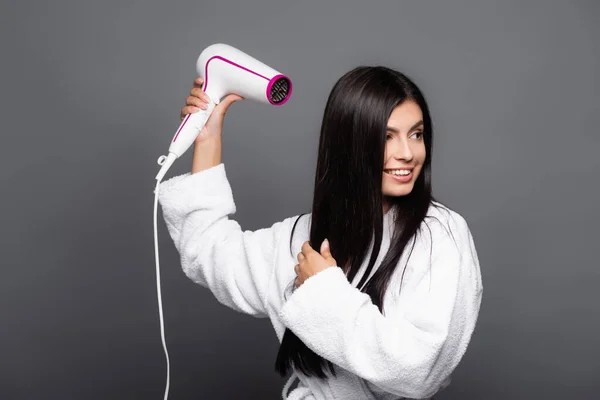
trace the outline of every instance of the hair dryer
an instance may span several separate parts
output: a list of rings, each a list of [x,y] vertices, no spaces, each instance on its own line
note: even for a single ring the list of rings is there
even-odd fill
[[[171,142],[168,156],[161,156],[157,162],[163,166],[155,178],[160,182],[174,161],[184,153],[193,143],[197,136],[204,126],[215,106],[228,94],[236,94],[246,99],[250,99],[277,106],[282,105],[289,99],[292,89],[291,80],[277,71],[236,48],[225,44],[218,43],[205,48],[197,59],[196,68],[198,75],[204,79],[203,90],[210,98],[208,108],[186,116],[180,125]]]

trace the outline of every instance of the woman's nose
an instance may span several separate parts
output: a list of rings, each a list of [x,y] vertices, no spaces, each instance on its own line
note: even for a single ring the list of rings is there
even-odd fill
[[[393,148],[392,156],[397,159],[402,159],[410,161],[413,157],[413,153],[410,145],[407,140],[396,139]]]

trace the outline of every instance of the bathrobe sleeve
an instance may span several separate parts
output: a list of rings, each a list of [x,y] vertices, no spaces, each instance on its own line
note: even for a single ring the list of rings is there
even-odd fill
[[[341,269],[336,266],[325,269],[305,280],[283,306],[280,315],[285,324],[314,352],[387,392],[407,398],[428,398],[438,391],[462,358],[472,335],[480,307],[482,287],[479,263],[470,231],[464,219],[456,213],[452,236],[440,226],[432,229],[432,253],[429,273],[424,274],[402,309],[385,308],[385,316],[372,302],[369,296],[351,285]]]
[[[180,256],[183,271],[193,281],[209,289],[219,302],[237,311],[259,317],[267,316],[265,299],[273,266],[275,254],[275,247],[282,233],[284,222],[274,223],[271,227],[254,231],[243,231],[237,222],[229,218],[236,210],[230,185],[226,177],[224,164],[221,164],[194,174],[189,173],[177,176],[163,182],[159,187],[159,199],[168,231]]]

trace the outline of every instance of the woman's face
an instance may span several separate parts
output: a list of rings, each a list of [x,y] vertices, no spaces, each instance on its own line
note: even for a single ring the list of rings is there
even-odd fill
[[[382,182],[382,191],[384,196],[403,196],[410,193],[420,173],[426,156],[426,152],[423,134],[424,129],[422,112],[417,103],[412,100],[407,100],[393,110],[388,121],[384,161],[384,168]],[[388,211],[384,203],[384,212]]]

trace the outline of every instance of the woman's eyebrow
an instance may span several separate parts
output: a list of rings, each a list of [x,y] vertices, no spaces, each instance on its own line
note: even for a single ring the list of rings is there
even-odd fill
[[[423,120],[420,120],[412,126],[409,130],[409,132],[413,130],[422,125],[423,125]],[[394,133],[399,133],[399,132],[396,128],[388,126],[386,130]]]

